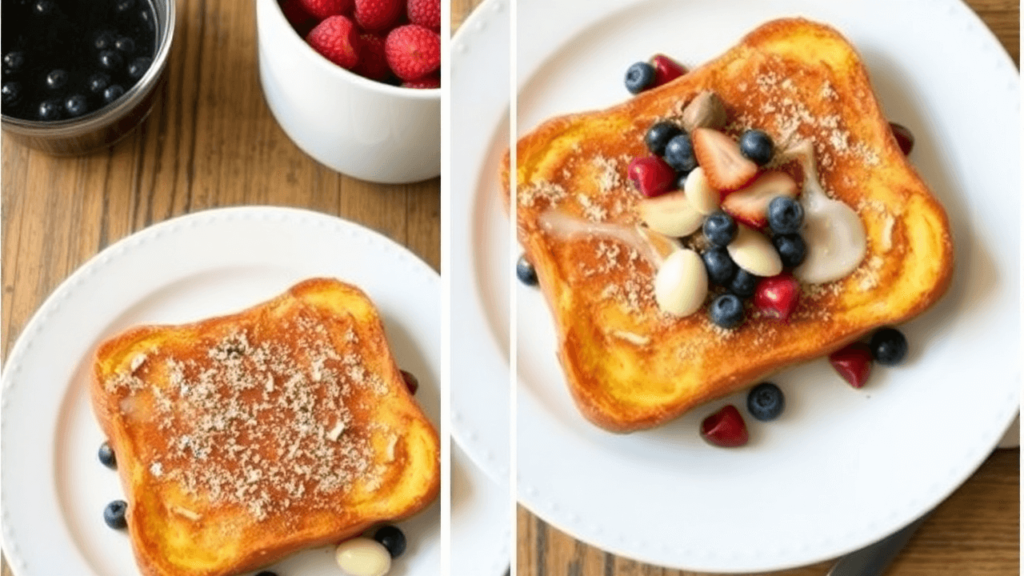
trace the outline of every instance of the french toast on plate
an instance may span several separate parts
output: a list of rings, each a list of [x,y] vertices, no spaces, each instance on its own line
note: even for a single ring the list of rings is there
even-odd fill
[[[948,287],[953,269],[953,246],[946,213],[900,150],[856,50],[834,28],[792,17],[765,23],[715,60],[612,108],[563,116],[546,121],[517,141],[516,231],[553,314],[558,337],[558,354],[572,397],[587,419],[611,431],[627,432],[657,426],[697,406],[746,387],[787,366],[830,354],[878,327],[907,321],[937,301]],[[766,173],[781,183],[777,193],[798,199],[807,214],[801,233],[807,237],[806,263],[780,273],[798,280],[799,300],[783,321],[745,302],[740,324],[724,327],[709,310],[727,290],[710,283],[700,262],[710,246],[697,221],[679,216],[695,209],[700,217],[724,206],[740,222],[737,240],[756,247],[771,246],[775,236],[745,210],[759,201],[754,184]],[[727,185],[695,180],[691,172],[681,189],[647,199],[629,180],[643,187],[644,174],[633,173],[634,160],[650,155],[644,136],[655,123],[669,121],[689,131],[694,143],[714,150],[723,134],[734,140],[750,128],[765,131],[774,143],[774,154],[767,164]],[[757,278],[779,275],[782,267],[754,248],[727,248],[737,265]],[[721,112],[713,115],[694,102],[716,99]],[[829,220],[818,209],[824,205],[851,216]],[[506,201],[509,197],[510,167],[507,155],[502,170]],[[666,289],[665,275],[687,279]]]
[[[175,326],[143,326],[128,330],[103,343],[96,352],[91,390],[94,412],[117,457],[118,471],[126,495],[128,531],[139,567],[146,576],[225,576],[259,568],[301,549],[330,544],[355,536],[375,523],[406,518],[432,503],[440,488],[440,450],[437,432],[413,399],[389,349],[381,319],[371,300],[358,288],[332,279],[311,279],[299,283],[280,296],[236,314]]]

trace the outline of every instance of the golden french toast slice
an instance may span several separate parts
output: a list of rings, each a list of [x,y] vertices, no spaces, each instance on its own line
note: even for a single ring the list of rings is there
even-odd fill
[[[117,457],[119,474],[126,495],[128,531],[139,566],[146,576],[215,576],[235,574],[263,566],[300,549],[339,542],[380,521],[402,519],[432,503],[440,487],[439,439],[435,430],[411,396],[385,339],[384,327],[372,302],[358,288],[332,279],[312,279],[297,284],[282,295],[239,313],[178,326],[147,326],[131,329],[103,343],[97,351],[91,390],[94,411]]]
[[[865,68],[853,47],[834,29],[802,19],[782,19],[760,26],[720,57],[667,84],[641,94],[611,109],[553,118],[520,139],[517,146],[517,232],[553,314],[559,338],[559,356],[571,393],[583,414],[593,422],[612,431],[630,431],[655,426],[701,404],[739,390],[784,367],[829,354],[879,326],[902,322],[922,312],[942,295],[950,282],[954,256],[946,213],[900,151],[873,91]],[[653,286],[656,269],[634,246],[608,232],[638,223],[638,206],[643,197],[627,180],[627,167],[634,158],[649,155],[643,139],[650,125],[667,119],[682,123],[686,106],[704,91],[718,94],[729,120],[723,131],[734,136],[752,127],[769,133],[777,150],[811,149],[822,189],[854,210],[866,236],[866,247],[853,272],[824,283],[801,284],[798,307],[786,323],[758,314],[748,302],[746,320],[736,329],[723,329],[707,319],[713,291],[698,312],[682,317],[666,314],[656,303]],[[772,167],[789,174],[806,189],[806,170],[791,157],[777,156]],[[704,249],[699,231],[685,243],[696,251]],[[508,157],[502,170],[508,195]]]

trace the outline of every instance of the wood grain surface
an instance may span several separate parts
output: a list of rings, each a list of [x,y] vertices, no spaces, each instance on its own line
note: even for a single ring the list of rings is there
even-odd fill
[[[4,139],[2,143],[2,234],[0,350],[5,358],[30,317],[60,282],[105,246],[149,225],[175,216],[210,208],[240,205],[266,205],[299,207],[340,216],[376,230],[410,249],[435,269],[440,271],[440,178],[409,185],[377,185],[349,178],[318,164],[295,146],[276,123],[266,105],[258,79],[254,1],[178,0],[178,24],[165,82],[150,118],[135,132],[112,148],[81,157],[55,158]],[[12,576],[4,560],[1,575]]]
[[[885,576],[1007,576],[1020,574],[1020,538],[1019,517],[1020,503],[1019,450],[999,450],[994,453],[973,476],[928,518]],[[703,573],[672,570],[640,563],[612,555],[578,541],[544,523],[521,506],[517,514],[518,551],[517,566],[519,576],[707,576]],[[1019,0],[966,0],[993,31],[1019,67]],[[831,567],[831,561],[793,570],[774,572],[773,576],[824,576]]]

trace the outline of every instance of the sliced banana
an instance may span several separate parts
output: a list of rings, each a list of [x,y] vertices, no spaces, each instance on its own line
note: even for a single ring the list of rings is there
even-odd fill
[[[703,215],[708,215],[718,210],[721,202],[721,196],[720,192],[712,187],[708,181],[702,167],[697,167],[688,175],[685,184],[685,196],[692,207],[698,212]]]
[[[769,277],[777,275],[782,271],[783,267],[780,257],[769,239],[759,232],[740,223],[736,238],[728,245],[727,249],[730,256],[737,265],[749,273],[763,277]]]
[[[347,576],[383,576],[388,573],[391,565],[391,558],[386,548],[380,543],[375,540],[364,537],[359,537],[339,543],[335,551],[335,558],[338,565]]]
[[[701,227],[703,219],[702,214],[691,205],[683,191],[674,191],[656,197],[642,199],[638,204],[638,212],[641,219],[650,229],[668,236],[677,237],[687,236]]]
[[[654,295],[659,308],[667,313],[682,317],[696,312],[704,302],[708,289],[707,273],[703,261],[697,252],[687,249],[680,249],[669,255],[658,270],[654,280]]]

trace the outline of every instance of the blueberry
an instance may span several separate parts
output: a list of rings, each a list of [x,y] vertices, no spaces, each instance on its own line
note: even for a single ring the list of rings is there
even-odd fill
[[[135,5],[135,0],[118,0],[115,5],[115,11],[121,13],[127,12],[132,9]]]
[[[666,146],[672,138],[683,133],[682,129],[672,122],[664,121],[656,123],[649,128],[645,136],[645,142],[648,149],[654,154],[660,156],[664,155]]]
[[[129,37],[121,37],[116,40],[114,44],[114,48],[119,51],[127,53],[132,53],[135,49],[135,44],[133,39]]]
[[[137,80],[139,79],[144,75],[151,65],[151,59],[147,57],[137,57],[129,65],[127,71],[130,78]]]
[[[685,185],[689,175],[689,172],[678,172],[676,176],[676,189],[681,190],[685,190]]]
[[[638,62],[628,67],[625,77],[625,85],[628,91],[632,94],[637,94],[648,88],[653,82],[655,75],[655,71],[652,65],[645,62]]]
[[[711,322],[723,328],[729,329],[737,327],[744,321],[744,314],[743,303],[736,295],[730,294],[722,294],[715,298],[712,302],[709,308],[709,315]]]
[[[735,238],[738,231],[738,227],[734,219],[728,214],[722,211],[718,211],[706,217],[703,224],[703,232],[708,241],[712,244],[718,246],[725,247]]]
[[[97,73],[90,76],[87,81],[88,88],[90,92],[98,94],[102,93],[109,85],[110,79],[108,75],[101,73]]]
[[[45,121],[56,120],[60,118],[62,106],[58,100],[45,100],[39,104],[38,111],[38,118]]]
[[[98,452],[98,456],[101,463],[109,468],[114,469],[116,468],[116,457],[114,452],[107,441],[100,445]]]
[[[404,534],[398,527],[391,525],[386,525],[376,531],[373,538],[385,547],[392,558],[396,558],[402,555],[406,549],[407,542]]]
[[[20,83],[15,81],[10,81],[8,82],[4,82],[0,90],[0,94],[2,94],[2,103],[7,106],[16,104],[20,100],[22,92],[22,87]]]
[[[84,96],[79,94],[76,94],[69,97],[65,100],[65,109],[69,116],[78,116],[83,114],[88,111],[88,102]]]
[[[664,159],[670,166],[678,172],[690,173],[698,165],[694,152],[692,142],[690,136],[685,132],[670,139],[665,148]]]
[[[770,382],[763,382],[751,389],[747,397],[747,407],[750,414],[756,419],[763,422],[771,421],[778,417],[783,411],[785,403],[783,394],[779,387]]]
[[[104,30],[97,32],[93,39],[93,46],[96,50],[101,51],[111,49],[114,47],[116,40],[114,34],[109,31]]]
[[[104,90],[103,94],[103,98],[105,103],[109,103],[113,102],[119,98],[120,96],[124,94],[124,89],[119,85],[115,84],[108,87]]]
[[[125,515],[127,508],[127,503],[122,500],[115,500],[107,505],[103,513],[104,522],[111,528],[116,529],[123,529],[127,527]]]
[[[518,260],[516,266],[516,273],[519,280],[525,285],[530,286],[534,286],[538,285],[538,279],[535,268],[529,261],[524,253]]]
[[[804,211],[802,205],[795,199],[784,196],[779,196],[771,200],[768,207],[767,218],[770,227],[773,232],[777,234],[793,234],[797,233],[803,224],[804,216]]]
[[[25,64],[25,54],[20,51],[11,51],[3,56],[3,69],[5,74],[13,74],[21,71]]]
[[[741,154],[750,160],[761,166],[766,164],[771,161],[774,151],[774,146],[771,138],[764,132],[760,130],[748,130],[741,135],[739,141],[739,145]]]
[[[760,278],[756,275],[752,274],[741,268],[738,268],[737,272],[730,282],[728,288],[734,294],[742,298],[748,298],[753,296],[758,282]]]
[[[900,364],[905,358],[908,351],[908,343],[904,335],[898,330],[894,328],[888,327],[879,330],[873,335],[870,342],[870,346],[874,360],[882,365],[893,366]]]
[[[109,70],[118,70],[123,66],[124,62],[123,57],[118,52],[108,49],[100,52],[99,57],[99,63],[102,68]]]
[[[51,0],[36,0],[31,7],[34,14],[41,16],[47,16],[54,13],[56,10],[56,4]]]
[[[802,237],[798,234],[778,234],[772,237],[772,241],[776,249],[785,268],[794,268],[800,265],[804,261],[806,254],[806,245]]]
[[[52,90],[56,90],[66,86],[68,79],[68,73],[62,69],[53,69],[45,76],[45,82],[48,88]]]
[[[710,283],[725,286],[731,281],[737,270],[737,266],[733,261],[724,247],[713,247],[704,252],[702,256]]]

